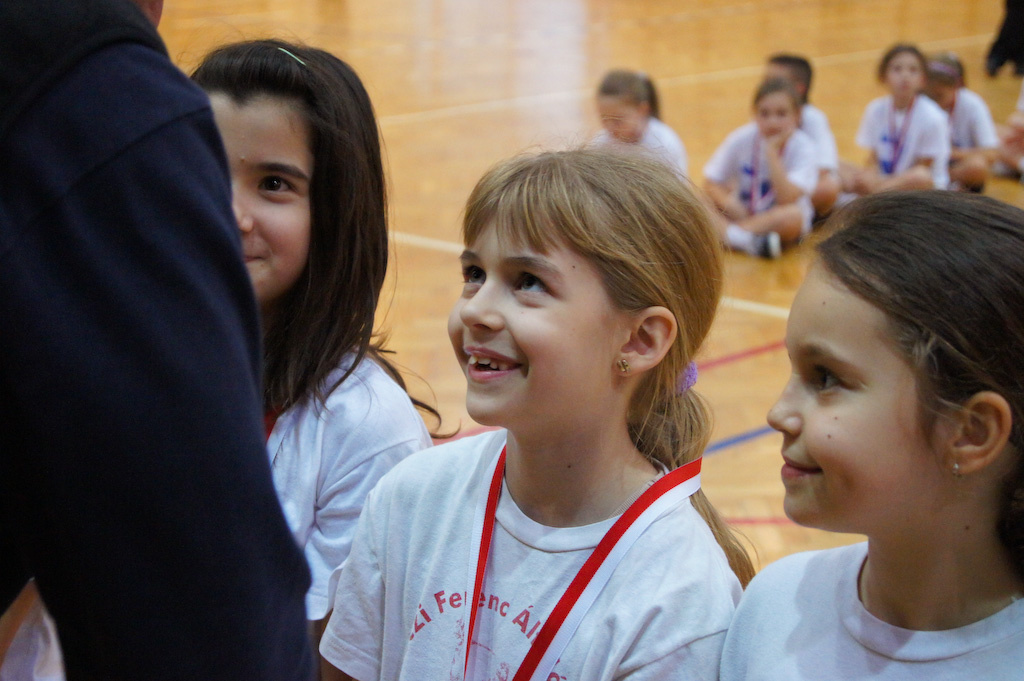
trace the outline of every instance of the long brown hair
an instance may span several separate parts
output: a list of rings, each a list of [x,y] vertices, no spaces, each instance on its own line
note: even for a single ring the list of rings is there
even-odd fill
[[[241,104],[261,95],[298,101],[309,126],[314,163],[311,185],[311,231],[308,261],[295,286],[279,301],[280,314],[274,315],[264,329],[264,404],[267,409],[283,410],[312,396],[320,402],[349,376],[366,356],[373,358],[404,389],[406,384],[397,368],[385,358],[384,339],[374,334],[375,315],[388,264],[387,194],[378,129],[371,101],[357,74],[348,64],[321,49],[269,39],[230,44],[212,51],[191,76],[207,92],[224,94]],[[355,357],[340,378],[328,386],[327,379],[349,352]],[[414,398],[416,406],[441,421],[436,409]]]
[[[658,305],[670,309],[680,327],[673,345],[660,364],[644,375],[632,399],[627,421],[632,440],[643,455],[672,469],[701,457],[710,436],[711,416],[705,400],[693,389],[679,393],[676,383],[696,354],[711,327],[721,295],[724,257],[709,214],[690,186],[663,163],[607,149],[579,149],[513,158],[494,167],[479,181],[468,200],[463,227],[463,240],[470,245],[484,229],[496,228],[503,237],[542,252],[555,245],[565,245],[594,264],[613,303],[622,310],[635,311]],[[707,522],[743,585],[753,576],[753,568],[744,548],[700,491],[692,502]]]

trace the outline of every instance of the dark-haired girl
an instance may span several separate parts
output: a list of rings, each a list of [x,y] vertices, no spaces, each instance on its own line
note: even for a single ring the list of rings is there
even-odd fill
[[[1024,371],[1024,211],[985,197],[965,193],[928,191],[878,194],[855,202],[831,220],[838,230],[818,247],[819,256],[794,300],[785,338],[793,373],[767,419],[781,434],[785,514],[803,526],[866,536],[866,543],[790,556],[767,567],[749,584],[726,638],[721,680],[735,680],[870,679],[884,681],[1020,678],[1024,663]]]
[[[398,461],[432,443],[426,428],[395,367],[385,359],[383,346],[373,337],[374,316],[384,279],[388,255],[386,194],[377,125],[369,98],[356,73],[346,64],[323,50],[272,40],[226,45],[207,56],[192,78],[209,93],[231,171],[234,206],[248,270],[263,317],[266,427],[275,485],[296,540],[303,546],[313,579],[307,598],[307,617],[314,622],[324,619],[333,609],[334,584],[349,550],[352,534],[367,493]]]

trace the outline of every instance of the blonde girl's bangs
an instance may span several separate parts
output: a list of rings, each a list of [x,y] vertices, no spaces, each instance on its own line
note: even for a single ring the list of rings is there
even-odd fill
[[[607,209],[592,197],[592,190],[587,188],[577,165],[567,163],[565,158],[555,153],[518,156],[491,168],[476,185],[467,203],[463,226],[464,244],[472,244],[488,226],[497,229],[500,237],[518,246],[524,246],[542,253],[557,245],[564,245],[586,256],[598,256],[596,240],[591,235],[595,226],[605,224]]]

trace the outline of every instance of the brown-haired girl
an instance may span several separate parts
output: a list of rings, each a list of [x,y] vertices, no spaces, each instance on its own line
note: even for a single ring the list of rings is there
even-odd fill
[[[981,96],[966,87],[963,66],[958,56],[950,51],[930,56],[927,67],[926,94],[947,113],[950,131],[951,151],[949,166],[950,188],[981,192],[989,176],[991,167],[998,153],[999,140],[989,107]]]
[[[786,342],[792,366],[791,378],[767,419],[781,434],[786,515],[803,526],[866,535],[866,543],[787,557],[767,567],[750,584],[727,636],[722,680],[879,679],[1014,679],[1024,670],[1024,402],[1024,211],[986,197],[954,192],[885,193],[856,201],[832,219],[837,232],[818,247],[819,257],[798,292],[788,322]]]
[[[763,81],[755,92],[753,104],[754,120],[732,132],[713,154],[704,169],[705,191],[717,210],[716,217],[721,237],[731,248],[767,258],[778,258],[783,244],[794,243],[810,230],[814,213],[810,197],[818,181],[818,166],[815,142],[799,128],[802,101],[791,83],[786,79],[776,78]]]
[[[925,84],[926,58],[915,45],[901,43],[893,46],[882,56],[877,73],[878,80],[886,86],[890,93],[869,103],[862,118],[856,140],[858,145],[869,151],[868,161],[862,169],[849,164],[841,165],[840,171],[843,191],[852,196],[841,197],[840,203],[847,202],[856,196],[897,189],[946,189],[949,182],[948,165],[950,154],[950,138],[947,117],[935,102],[921,94]]]
[[[641,72],[622,69],[616,69],[608,72],[601,81],[597,94],[597,107],[603,129],[594,139],[595,146],[624,145],[634,145],[666,163],[684,177],[688,174],[688,158],[684,145],[676,132],[660,119],[660,107],[657,91],[649,76]]]
[[[476,422],[504,428],[411,456],[385,477],[369,497],[321,647],[323,657],[355,679],[579,679],[717,679],[722,641],[743,582],[752,574],[749,559],[698,489],[697,467],[709,435],[709,413],[694,387],[693,360],[715,316],[722,283],[722,256],[707,210],[665,164],[633,154],[587,149],[516,158],[499,164],[481,179],[469,198],[464,220],[463,291],[449,318],[449,334],[468,383],[467,408]]]

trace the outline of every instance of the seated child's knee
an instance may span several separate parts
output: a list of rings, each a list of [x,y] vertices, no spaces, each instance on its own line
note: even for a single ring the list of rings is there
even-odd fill
[[[908,171],[911,180],[909,189],[931,189],[935,188],[934,177],[933,179],[931,168],[924,166],[917,166]]]
[[[829,212],[834,205],[838,197],[840,190],[840,183],[838,177],[834,174],[830,174],[821,177],[812,195],[811,200],[817,215],[823,215]]]

